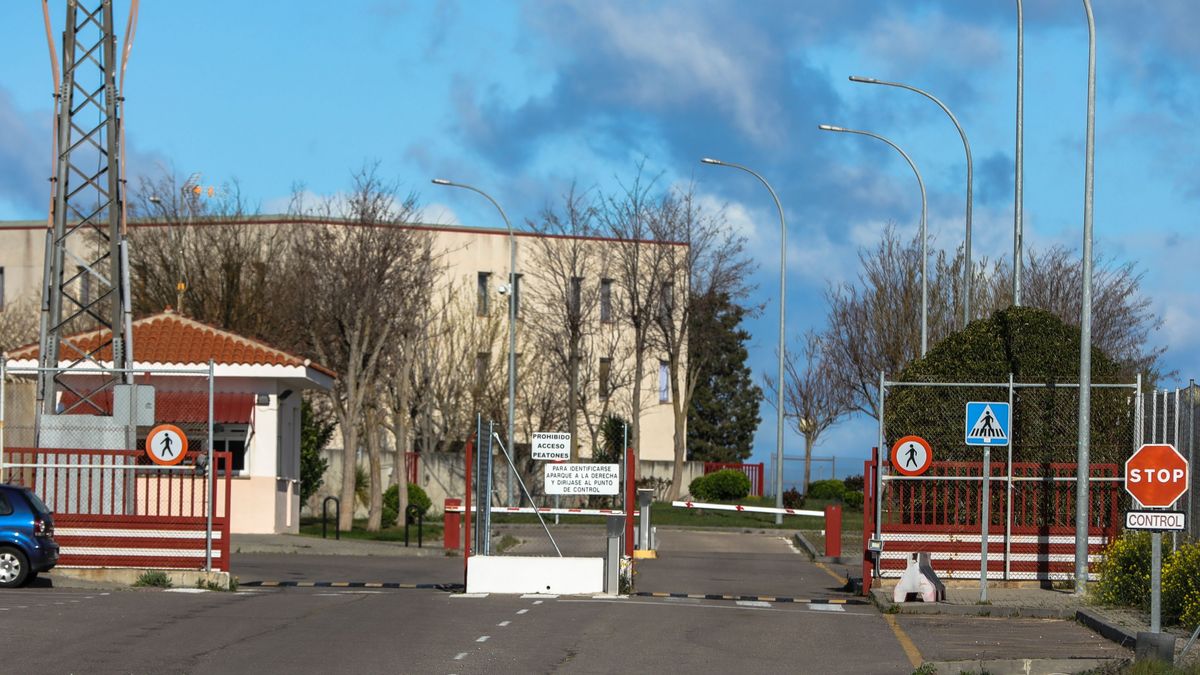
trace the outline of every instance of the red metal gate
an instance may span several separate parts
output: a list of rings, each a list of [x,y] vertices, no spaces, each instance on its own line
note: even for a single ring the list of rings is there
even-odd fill
[[[195,465],[202,452],[189,452],[178,466],[162,467],[149,463],[144,452],[135,450],[36,449],[20,448],[7,450],[6,465],[12,467],[6,480],[31,488],[54,512],[56,539],[61,546],[60,567],[120,567],[174,569],[204,569],[211,541],[211,568],[228,572],[231,454],[227,452],[213,452],[215,481],[209,482],[207,471]],[[211,503],[211,539],[209,535],[208,507]]]

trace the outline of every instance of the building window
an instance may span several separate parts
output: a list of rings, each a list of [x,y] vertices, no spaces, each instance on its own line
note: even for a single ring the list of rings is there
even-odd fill
[[[490,362],[490,352],[479,352],[476,357],[475,370],[476,368],[475,387],[477,391],[482,392],[488,377],[488,373]]]
[[[522,284],[523,275],[520,273],[513,275],[512,302],[515,303],[515,309],[514,314],[519,316],[521,312],[521,300],[520,295]]]
[[[582,277],[572,277],[570,281],[568,304],[568,310],[569,316],[574,317],[579,316],[582,300],[582,285],[584,281]]]
[[[487,316],[489,309],[489,296],[488,291],[491,273],[489,272],[479,272],[477,276],[477,316]]]
[[[86,307],[90,304],[91,288],[91,276],[88,272],[86,267],[82,266],[77,266],[77,275],[79,279],[79,297],[81,305]]]
[[[670,403],[670,375],[668,363],[660,360],[659,365],[659,403]]]
[[[675,305],[674,300],[674,286],[673,282],[665,282],[661,284],[660,293],[660,309],[662,316],[667,317],[672,316],[673,310]]]
[[[247,445],[249,430],[248,425],[215,425],[213,439],[213,452],[229,452],[231,456],[231,469],[235,475],[247,474],[250,469],[247,454]],[[218,464],[216,468],[225,468]]]
[[[599,398],[602,400],[607,400],[611,393],[611,358],[601,358],[599,366]]]
[[[600,285],[600,318],[601,322],[608,323],[613,321],[612,287],[613,283],[613,279],[602,279]]]

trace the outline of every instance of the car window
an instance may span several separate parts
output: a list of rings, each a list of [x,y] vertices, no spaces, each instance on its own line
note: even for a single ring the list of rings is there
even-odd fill
[[[50,510],[35,493],[28,489],[24,489],[23,491],[30,504],[37,513],[43,515],[52,513]]]
[[[13,513],[13,509],[9,501],[6,493],[0,491],[0,515],[10,515]]]

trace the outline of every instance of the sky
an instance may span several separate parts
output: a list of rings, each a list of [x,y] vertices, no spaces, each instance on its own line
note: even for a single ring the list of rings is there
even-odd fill
[[[929,91],[951,108],[966,131],[974,159],[973,248],[975,257],[1012,258],[1016,79],[1016,5],[1001,0],[758,0],[626,1],[292,0],[288,2],[211,0],[204,3],[142,2],[124,90],[130,176],[199,172],[205,185],[236,181],[264,213],[283,211],[297,185],[317,196],[348,188],[352,172],[368,163],[418,197],[426,222],[502,226],[491,206],[478,197],[428,184],[434,176],[470,183],[492,194],[519,227],[571,187],[612,191],[642,171],[667,186],[688,184],[747,237],[757,268],[753,300],[764,308],[751,322],[750,364],[757,376],[774,370],[778,326],[779,220],[769,194],[746,173],[699,164],[705,155],[752,167],[774,185],[787,216],[787,331],[794,347],[805,331],[824,326],[826,288],[856,278],[858,249],[872,246],[887,223],[915,234],[921,201],[911,171],[895,151],[872,139],[818,131],[822,122],[886,135],[912,157],[927,184],[932,247],[953,250],[963,239],[966,175],[964,147],[952,123],[933,103],[910,91],[847,81],[851,74],[901,82]],[[1200,23],[1200,4],[1187,0],[1094,0],[1097,52],[1094,236],[1099,254],[1136,265],[1162,326],[1151,337],[1183,384],[1200,372],[1200,299],[1193,282],[1200,237],[1193,215],[1200,201],[1200,139],[1195,132],[1200,100],[1200,45],[1191,28]],[[1088,35],[1083,3],[1070,0],[1027,0],[1025,18],[1024,223],[1027,248],[1081,247]],[[51,74],[39,2],[12,0],[0,5],[0,218],[45,219],[50,161]],[[875,439],[873,421],[852,417],[825,434],[816,454],[837,459],[837,475],[859,473]],[[764,403],[753,459],[767,462],[775,450],[773,407]],[[50,1],[59,51],[65,0]],[[789,431],[785,454],[800,455],[803,441]],[[129,3],[116,0],[118,29],[123,32]],[[798,480],[799,462],[789,462],[785,481]],[[828,462],[818,462],[814,475],[828,477]]]

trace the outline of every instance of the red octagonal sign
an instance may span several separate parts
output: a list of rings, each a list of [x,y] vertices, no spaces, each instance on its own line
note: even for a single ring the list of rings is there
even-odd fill
[[[1125,486],[1128,492],[1145,507],[1158,508],[1168,508],[1187,491],[1189,484],[1189,465],[1187,459],[1179,453],[1173,445],[1165,444],[1147,444],[1140,447],[1125,463]]]

